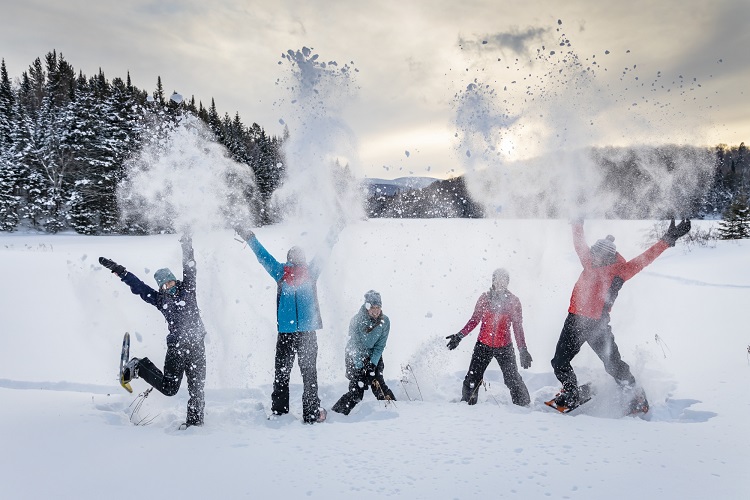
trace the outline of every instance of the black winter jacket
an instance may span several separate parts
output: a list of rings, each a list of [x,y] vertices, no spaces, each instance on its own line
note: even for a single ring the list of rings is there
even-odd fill
[[[206,334],[205,327],[200,316],[196,295],[196,269],[191,240],[184,237],[182,241],[183,261],[183,281],[176,281],[177,292],[173,295],[165,291],[156,291],[131,273],[129,271],[120,279],[129,286],[133,294],[139,295],[146,302],[153,305],[163,314],[168,325],[169,333],[167,337],[167,345],[172,345],[182,342],[192,343],[202,341]]]

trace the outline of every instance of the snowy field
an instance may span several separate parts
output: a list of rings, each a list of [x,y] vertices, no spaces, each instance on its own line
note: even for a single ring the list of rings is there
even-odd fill
[[[624,286],[613,311],[612,324],[621,352],[648,395],[653,409],[643,418],[620,416],[610,404],[615,386],[588,345],[573,362],[581,381],[591,380],[600,387],[598,397],[572,415],[559,415],[542,404],[559,389],[549,363],[565,317],[571,290],[581,268],[573,249],[569,225],[564,221],[497,220],[368,220],[347,226],[322,273],[318,288],[325,328],[319,331],[318,371],[323,405],[329,408],[347,388],[342,361],[347,326],[369,288],[380,291],[393,327],[385,354],[385,377],[399,400],[387,407],[369,393],[348,418],[331,412],[325,424],[305,426],[293,415],[268,422],[275,339],[275,285],[252,254],[230,231],[194,234],[199,303],[209,333],[206,426],[178,431],[186,411],[186,383],[175,398],[152,392],[134,414],[132,403],[148,386],[136,379],[132,396],[119,387],[116,376],[123,332],[133,335],[132,355],[164,363],[166,325],[158,311],[140,300],[96,261],[100,255],[116,260],[151,285],[154,270],[166,266],[181,275],[179,236],[100,237],[3,234],[0,238],[0,444],[1,498],[215,498],[560,498],[585,499],[678,498],[747,499],[750,440],[748,385],[750,381],[750,242],[718,242],[710,248],[672,248]],[[532,395],[531,408],[513,407],[496,363],[490,364],[476,407],[457,402],[478,328],[454,351],[447,351],[444,337],[459,330],[469,318],[479,294],[489,288],[491,272],[499,266],[511,270],[510,288],[523,301],[527,342],[535,363],[522,373]],[[643,251],[651,221],[590,221],[585,225],[589,244],[611,232],[620,251],[628,260]],[[285,225],[258,229],[259,240],[280,260],[293,243],[313,248],[312,236],[302,228]],[[292,414],[301,413],[301,378],[296,367],[292,379]]]

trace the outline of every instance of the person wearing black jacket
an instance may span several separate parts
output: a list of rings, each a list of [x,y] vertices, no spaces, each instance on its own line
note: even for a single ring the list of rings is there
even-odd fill
[[[132,358],[123,369],[125,382],[135,378],[141,378],[166,396],[177,395],[184,373],[187,377],[189,397],[186,422],[180,428],[203,425],[204,421],[206,362],[204,339],[206,332],[196,300],[196,268],[190,234],[184,234],[180,240],[183,254],[183,281],[177,280],[173,273],[167,268],[157,270],[154,277],[158,285],[158,291],[147,285],[121,265],[104,257],[99,258],[100,264],[109,269],[131,288],[132,294],[139,295],[141,299],[157,308],[163,315],[168,325],[167,348],[163,372],[147,358]]]

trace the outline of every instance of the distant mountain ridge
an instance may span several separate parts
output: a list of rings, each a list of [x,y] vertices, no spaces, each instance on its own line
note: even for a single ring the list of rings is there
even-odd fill
[[[368,197],[377,196],[393,196],[398,193],[405,191],[422,189],[440,180],[436,178],[416,176],[418,177],[402,177],[394,179],[366,178],[362,180],[362,187],[366,190]]]
[[[445,180],[422,177],[394,179],[387,184],[373,183],[369,185],[367,205],[367,216],[372,217],[401,218],[434,218],[438,217],[455,218],[480,218],[484,216],[482,207],[471,198],[463,177],[452,178]]]

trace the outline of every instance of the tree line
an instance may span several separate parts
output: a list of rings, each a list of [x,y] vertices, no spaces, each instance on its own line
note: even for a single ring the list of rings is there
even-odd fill
[[[200,118],[234,161],[246,166],[253,174],[255,186],[245,191],[246,201],[258,222],[265,225],[279,219],[270,197],[283,181],[285,173],[283,143],[289,137],[269,137],[260,125],[245,126],[238,113],[219,115],[213,98],[207,108],[193,96],[187,100],[167,98],[159,76],[152,94],[131,84],[130,77],[107,79],[101,70],[89,78],[53,50],[42,59],[37,58],[14,84],[9,78],[4,59],[0,64],[0,231],[30,228],[52,233],[71,229],[83,234],[146,233],[153,230],[138,220],[121,216],[116,188],[125,175],[126,162],[139,153],[146,142],[175,124],[180,113],[191,113]],[[719,145],[708,152],[716,159],[712,172],[700,181],[704,188],[681,200],[680,213],[696,218],[724,219],[720,231],[722,238],[750,237],[750,156],[744,143],[737,146]],[[484,217],[483,208],[472,199],[462,177],[438,182],[424,189],[404,191],[392,196],[376,194],[366,201],[369,217],[418,218],[443,217]],[[622,203],[606,216],[614,218],[662,218],[670,215],[650,212],[648,197],[650,174],[639,161],[639,155],[620,149],[591,151],[609,186]],[[674,169],[678,158],[706,153],[705,147],[655,147],[650,155],[659,158],[659,167],[667,171]],[[534,216],[560,217],[551,203],[545,212]],[[347,167],[340,174],[351,176]]]
[[[246,127],[238,114],[220,116],[213,99],[207,108],[193,98],[183,100],[166,98],[160,77],[152,94],[133,85],[128,74],[125,80],[118,77],[108,80],[102,71],[91,78],[75,70],[62,55],[52,51],[42,59],[37,58],[15,83],[10,82],[4,59],[0,64],[0,231],[11,231],[24,227],[53,233],[71,229],[83,234],[142,233],[149,231],[136,221],[121,220],[115,190],[125,174],[126,161],[139,153],[145,138],[161,133],[176,122],[179,113],[193,113],[204,122],[234,160],[247,166],[254,175],[256,192],[246,194],[260,199],[260,203],[248,203],[257,210],[256,219],[262,223],[274,222],[275,214],[270,202],[271,195],[282,181],[285,169],[282,152],[283,138],[270,136],[256,123]]]

